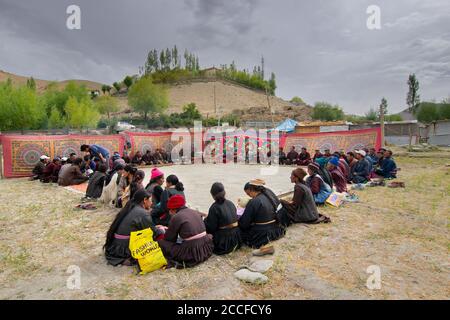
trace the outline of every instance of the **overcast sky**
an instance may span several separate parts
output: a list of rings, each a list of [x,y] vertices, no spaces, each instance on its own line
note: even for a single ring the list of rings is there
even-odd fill
[[[286,99],[300,95],[309,105],[321,100],[341,105],[346,112],[362,114],[371,107],[378,106],[383,95],[388,99],[390,113],[405,109],[408,75],[415,72],[420,82],[422,100],[440,100],[450,96],[450,0],[276,0],[38,0],[0,0],[0,69],[21,75],[50,80],[85,79],[106,83],[122,80],[125,74],[136,74],[145,60],[148,50],[164,48],[175,44],[182,49],[186,48],[198,54],[202,68],[228,63],[235,60],[239,68],[253,69],[263,54],[266,62],[266,73],[275,72],[278,84],[277,95]],[[81,7],[81,30],[68,30],[66,9],[71,3]],[[381,30],[369,30],[365,24],[369,15],[365,12],[370,4],[381,7]]]

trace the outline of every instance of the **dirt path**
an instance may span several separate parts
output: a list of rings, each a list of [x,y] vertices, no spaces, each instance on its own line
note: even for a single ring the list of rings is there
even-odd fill
[[[239,267],[248,263],[251,256],[249,249],[244,249],[225,257],[214,256],[205,263],[191,270],[172,270],[160,271],[144,276],[136,276],[130,267],[114,268],[106,265],[101,248],[105,233],[116,212],[104,209],[91,212],[74,211],[73,207],[78,204],[79,195],[57,187],[21,179],[0,181],[0,299],[244,299],[446,299],[450,296],[449,233],[448,225],[450,214],[450,168],[446,167],[448,160],[397,158],[401,167],[400,180],[406,182],[407,189],[392,189],[381,187],[358,191],[362,203],[346,205],[340,209],[322,208],[321,212],[332,217],[332,224],[313,226],[296,225],[290,228],[285,238],[275,243],[274,267],[267,274],[270,280],[266,285],[247,285],[233,278],[233,274]],[[368,278],[367,268],[373,265],[381,267],[381,290],[370,290],[365,286]],[[73,290],[67,289],[68,269],[73,264],[81,269],[81,288]],[[238,189],[242,188],[244,178],[238,178]],[[185,177],[185,184],[190,187],[189,177]],[[208,194],[204,201],[210,202]],[[285,179],[283,170],[281,179]]]

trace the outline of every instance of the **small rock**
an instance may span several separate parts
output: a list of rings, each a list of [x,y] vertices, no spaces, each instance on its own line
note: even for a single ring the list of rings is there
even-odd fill
[[[249,270],[245,269],[240,269],[242,270],[237,271],[234,275],[236,278],[242,281],[251,283],[256,284],[263,284],[267,282],[268,278],[264,275],[258,272],[253,272]]]
[[[261,260],[253,262],[250,266],[249,269],[249,270],[254,272],[265,273],[273,266],[273,261],[271,260]]]

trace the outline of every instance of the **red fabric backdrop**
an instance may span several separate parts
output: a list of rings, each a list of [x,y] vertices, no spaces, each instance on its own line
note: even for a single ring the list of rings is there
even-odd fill
[[[310,151],[317,149],[323,150],[328,149],[332,152],[344,150],[347,152],[357,149],[373,147],[378,150],[381,146],[381,128],[375,128],[371,129],[367,129],[351,131],[334,132],[326,133],[300,134],[288,134],[283,141],[283,146],[286,153],[293,145],[298,149],[305,147]]]
[[[81,144],[97,144],[102,146],[109,150],[111,154],[115,151],[123,152],[125,139],[121,135],[105,136],[82,136],[74,135],[52,136],[33,136],[11,135],[4,135],[0,137],[3,146],[4,168],[4,174],[6,178],[29,176],[34,166],[39,160],[40,156],[44,154],[52,158],[56,156],[66,157],[73,153],[81,155],[80,148]]]
[[[149,149],[153,151],[158,148],[165,148],[169,153],[178,143],[182,136],[190,135],[193,143],[194,135],[186,132],[177,133],[176,139],[172,142],[172,132],[148,133],[126,133],[122,135],[100,136],[80,136],[76,135],[54,136],[40,136],[0,135],[0,142],[3,146],[4,168],[4,174],[7,178],[28,176],[41,155],[45,154],[51,157],[58,156],[68,156],[72,151],[80,155],[80,144],[98,144],[103,146],[112,153],[117,150],[122,154],[126,138],[131,142],[132,148],[131,153],[134,154],[138,150],[144,153]],[[292,145],[299,149],[305,147],[311,151],[317,149],[329,149],[333,152],[343,150],[347,151],[367,147],[373,147],[377,149],[381,147],[381,128],[326,133],[304,134],[293,134],[283,135],[278,139],[272,139],[271,135],[261,139],[248,133],[244,133],[244,139],[229,140],[227,148],[232,149],[235,144],[240,150],[244,141],[250,149],[263,147],[268,143],[274,143],[272,150],[281,146],[287,152]],[[224,139],[216,136],[212,142],[215,146],[210,145],[209,148],[215,148],[220,154],[224,144]],[[202,134],[202,147],[204,148],[213,135]]]

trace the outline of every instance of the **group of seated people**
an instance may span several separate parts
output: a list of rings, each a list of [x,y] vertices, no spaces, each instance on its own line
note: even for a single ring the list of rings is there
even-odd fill
[[[142,185],[131,195],[131,199],[119,212],[108,230],[104,247],[107,262],[111,265],[132,265],[136,263],[131,256],[129,245],[131,232],[152,228],[154,241],[157,241],[168,262],[168,267],[183,268],[193,267],[207,260],[212,254],[225,255],[240,249],[244,245],[256,249],[253,254],[259,256],[273,253],[274,249],[270,243],[281,238],[285,235],[287,227],[294,223],[319,223],[323,217],[319,214],[311,191],[304,180],[308,173],[302,168],[294,169],[289,180],[295,184],[294,195],[291,200],[280,200],[265,184],[262,179],[255,179],[245,184],[244,191],[247,197],[244,201],[239,201],[238,205],[227,199],[224,184],[217,182],[212,185],[210,191],[213,201],[207,215],[187,206],[183,185],[175,175],[166,176],[157,167],[151,171],[151,178],[146,187]]]
[[[253,255],[273,254],[273,247],[270,243],[284,236],[288,227],[294,223],[312,223],[329,222],[328,218],[319,214],[317,206],[323,204],[334,190],[341,193],[347,192],[347,183],[364,183],[375,177],[395,178],[397,168],[391,151],[383,149],[358,150],[346,153],[336,152],[332,154],[328,150],[323,154],[317,150],[312,160],[305,148],[295,156],[295,148],[283,159],[284,163],[306,166],[307,170],[300,167],[293,169],[289,181],[295,185],[291,200],[280,199],[265,185],[265,181],[257,179],[248,182],[243,188],[248,200],[239,199],[238,206],[226,198],[225,186],[218,182],[213,184],[210,190],[213,202],[207,215],[187,207],[184,184],[174,175],[165,176],[163,172],[156,167],[152,169],[149,183],[144,187],[145,172],[139,169],[138,165],[147,164],[146,160],[154,156],[148,151],[149,157],[136,163],[129,163],[116,152],[111,158],[106,150],[100,146],[91,146],[83,145],[80,150],[87,154],[82,158],[72,153],[69,158],[56,158],[52,160],[43,155],[33,171],[33,179],[38,179],[44,182],[57,182],[61,187],[89,181],[86,193],[87,199],[99,199],[103,202],[121,209],[114,220],[107,233],[104,249],[107,262],[114,266],[135,264],[129,249],[130,232],[151,228],[154,236],[154,240],[158,242],[168,262],[168,267],[182,268],[195,266],[207,260],[212,254],[223,255],[228,254],[246,245],[255,249]],[[280,152],[280,161],[283,156]],[[156,164],[161,164],[158,159]]]
[[[137,151],[133,157],[131,159],[131,163],[138,166],[143,165],[158,165],[172,163],[171,157],[169,153],[163,148],[158,148],[153,152],[150,150],[146,150],[145,154],[141,154],[143,153],[141,151]]]

